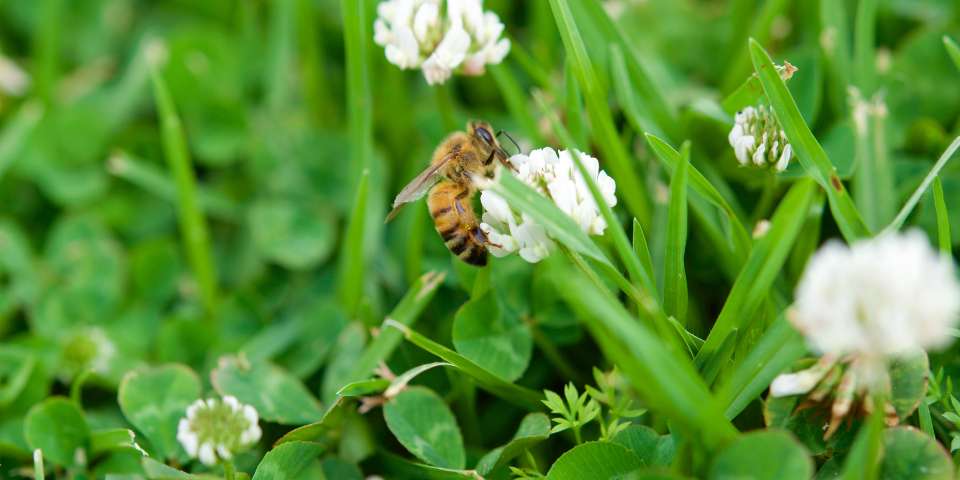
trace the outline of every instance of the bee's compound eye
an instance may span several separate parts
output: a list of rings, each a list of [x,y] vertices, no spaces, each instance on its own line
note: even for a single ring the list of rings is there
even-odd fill
[[[488,144],[493,144],[494,140],[492,135],[489,130],[483,127],[476,127],[476,134]]]

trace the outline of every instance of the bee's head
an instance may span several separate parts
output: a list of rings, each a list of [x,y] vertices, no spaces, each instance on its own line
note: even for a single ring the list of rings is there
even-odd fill
[[[506,162],[508,156],[504,150],[500,147],[492,128],[489,123],[482,121],[472,121],[467,124],[468,131],[484,150],[490,152],[490,155],[497,155],[502,162]]]

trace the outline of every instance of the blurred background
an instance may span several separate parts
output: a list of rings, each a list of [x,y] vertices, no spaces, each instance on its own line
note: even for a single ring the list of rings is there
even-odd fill
[[[532,98],[535,91],[570,124],[588,122],[563,110],[569,79],[562,45],[547,1],[486,0],[485,8],[498,12],[514,47],[504,63],[483,77],[457,77],[442,87],[428,88],[419,71],[400,71],[371,40],[376,0],[366,1],[372,152],[362,163],[351,150],[341,3],[331,0],[7,0],[0,3],[0,465],[0,475],[30,457],[22,432],[23,413],[38,401],[81,384],[88,421],[97,426],[126,425],[114,400],[122,374],[141,365],[175,362],[191,365],[204,380],[220,355],[239,351],[256,352],[297,376],[323,403],[333,399],[338,371],[350,366],[366,339],[416,278],[430,270],[447,272],[445,282],[416,328],[430,337],[449,344],[451,316],[467,300],[474,270],[453,260],[433,230],[423,204],[412,204],[394,223],[382,223],[393,194],[428,163],[433,148],[450,131],[477,117],[513,133],[523,148],[559,145]],[[824,29],[818,1],[766,1],[622,0],[602,2],[636,47],[644,66],[669,102],[679,130],[663,133],[675,143],[692,138],[696,166],[725,182],[741,209],[749,213],[761,195],[757,177],[738,167],[725,137],[731,123],[718,104],[750,75],[747,37],[756,37],[780,60],[787,59],[801,69],[789,84],[807,120],[843,174],[849,176],[855,151],[845,92],[830,88],[837,69],[823,59]],[[942,36],[960,33],[960,3],[949,0],[882,0],[876,27],[876,85],[889,111],[884,135],[895,169],[895,204],[900,205],[959,130],[960,74],[943,47]],[[600,357],[544,278],[548,271],[513,258],[495,261],[491,275],[513,312],[529,326],[536,347],[520,383],[537,388],[557,386],[566,373],[583,380]],[[160,71],[181,122],[197,187],[197,206],[208,234],[203,247],[185,243],[177,213],[184,200],[165,150],[148,65],[161,57]],[[716,313],[728,284],[699,231],[692,226],[687,260],[691,293],[702,333]],[[636,126],[618,115],[622,139],[628,143],[651,192],[666,185]],[[476,415],[489,431],[477,444],[509,437],[521,412],[504,414],[487,398]],[[582,33],[605,87],[610,88],[610,55],[600,34],[586,26]],[[954,233],[960,230],[960,169],[955,162],[942,176]],[[390,362],[395,372],[428,360],[429,355],[403,344]],[[349,235],[359,181],[368,170],[361,236]],[[934,233],[933,205],[925,197],[913,221]],[[452,380],[438,371],[426,377],[449,392]],[[267,441],[285,430],[266,428]],[[823,227],[827,237],[836,229],[828,220]],[[855,13],[857,2],[839,0]]]

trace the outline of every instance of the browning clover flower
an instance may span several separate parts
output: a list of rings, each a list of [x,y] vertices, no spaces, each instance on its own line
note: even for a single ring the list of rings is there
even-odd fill
[[[737,160],[742,166],[771,167],[778,171],[785,171],[792,157],[792,148],[772,111],[765,106],[761,105],[757,107],[748,107],[737,113],[735,117],[735,123],[728,137],[729,142],[735,153]]]
[[[594,235],[602,235],[606,226],[587,184],[576,168],[571,152],[566,150],[557,152],[550,147],[531,151],[529,155],[519,154],[508,159],[515,169],[515,176],[551,200],[575,221],[583,232]],[[488,249],[495,256],[501,257],[517,252],[525,260],[531,263],[539,262],[551,252],[553,244],[543,227],[526,214],[513,210],[502,197],[491,191],[483,190],[480,200],[484,210],[480,227],[491,243]],[[615,181],[599,168],[597,158],[581,153],[580,158],[590,175],[597,183],[605,201],[611,207],[617,204]]]
[[[177,438],[187,453],[207,465],[214,465],[223,460],[227,460],[257,442],[261,436],[261,430],[258,424],[259,418],[253,406],[240,404],[234,396],[227,396],[220,399],[197,400],[187,408],[185,417],[179,420]]]
[[[934,252],[922,231],[913,231],[906,233],[889,233],[848,246],[831,242],[818,251],[810,261],[798,286],[790,320],[806,338],[811,347],[823,355],[816,364],[807,369],[778,376],[770,385],[770,396],[775,397],[806,395],[807,404],[821,403],[832,396],[831,420],[823,438],[831,437],[851,409],[858,395],[863,396],[863,409],[869,411],[874,407],[869,392],[890,395],[889,362],[915,355],[922,350],[943,348],[953,340],[952,331],[960,316],[960,289],[951,259]],[[898,423],[898,414],[888,400],[883,406],[889,426]]]
[[[376,43],[384,47],[387,60],[403,69],[421,68],[429,85],[444,83],[455,72],[470,75],[482,75],[485,71],[485,65],[500,63],[510,50],[510,40],[501,38],[504,27],[498,16],[491,11],[483,12],[482,0],[385,0],[378,5],[378,17],[374,25]]]

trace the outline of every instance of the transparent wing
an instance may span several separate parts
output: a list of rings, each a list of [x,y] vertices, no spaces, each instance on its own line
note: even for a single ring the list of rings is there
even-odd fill
[[[439,175],[440,169],[455,156],[451,153],[446,156],[438,162],[431,165],[406,185],[396,197],[392,206],[393,208],[386,218],[385,223],[391,221],[405,204],[415,201],[423,197],[429,190],[434,185],[440,180],[441,175]]]

